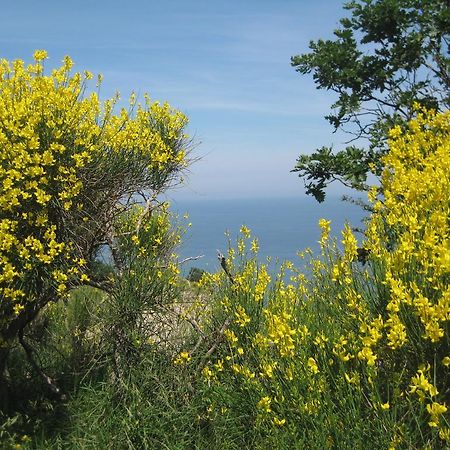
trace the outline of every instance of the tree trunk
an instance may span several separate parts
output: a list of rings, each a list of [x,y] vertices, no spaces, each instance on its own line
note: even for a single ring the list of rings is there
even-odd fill
[[[7,361],[10,349],[11,348],[4,346],[6,347],[0,347],[0,411],[7,411],[9,406],[9,378],[7,368]]]

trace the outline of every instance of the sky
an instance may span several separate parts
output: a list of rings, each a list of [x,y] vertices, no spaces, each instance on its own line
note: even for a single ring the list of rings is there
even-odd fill
[[[108,99],[118,90],[125,100],[133,90],[142,98],[147,91],[153,100],[167,101],[189,117],[188,133],[193,137],[194,146],[192,157],[199,160],[191,165],[183,184],[169,194],[176,198],[185,199],[304,197],[303,181],[291,171],[300,153],[308,153],[323,145],[333,145],[337,149],[344,145],[345,136],[333,133],[333,129],[324,118],[335,98],[331,93],[317,90],[311,77],[298,74],[290,63],[291,56],[308,51],[309,40],[330,37],[345,13],[342,8],[344,2],[336,0],[164,0],[94,1],[28,0],[0,1],[0,58],[31,60],[35,49],[46,49],[49,55],[48,68],[57,67],[66,54],[74,60],[76,71],[89,70],[95,74],[104,74],[101,96]],[[337,186],[329,191],[336,194],[343,191]]]

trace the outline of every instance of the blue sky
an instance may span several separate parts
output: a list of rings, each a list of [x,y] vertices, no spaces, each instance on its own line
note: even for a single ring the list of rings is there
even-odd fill
[[[192,165],[185,184],[170,195],[177,198],[260,197],[287,197],[304,196],[303,183],[291,170],[299,153],[308,152],[322,145],[341,146],[346,137],[332,133],[332,129],[324,119],[334,98],[331,94],[316,90],[312,79],[298,74],[290,65],[290,56],[307,51],[309,40],[330,37],[343,13],[343,1],[319,0],[312,1],[292,0],[216,0],[106,1],[17,0],[13,2],[2,2],[0,21],[0,57],[10,59],[20,58],[30,62],[34,49],[46,49],[50,57],[48,66],[57,66],[65,54],[70,55],[75,62],[75,70],[88,70],[105,75],[101,93],[106,98],[118,90],[126,99],[132,90],[141,95],[147,91],[154,100],[166,101],[186,113],[190,119],[189,131],[197,144],[193,154],[201,160]]]

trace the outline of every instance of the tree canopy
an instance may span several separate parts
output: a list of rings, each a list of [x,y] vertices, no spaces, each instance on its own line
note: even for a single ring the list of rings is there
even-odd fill
[[[310,52],[292,57],[291,62],[299,73],[312,75],[318,89],[334,92],[338,98],[326,118],[336,130],[340,129],[350,134],[347,147],[334,153],[331,147],[324,146],[309,154],[301,154],[293,171],[305,179],[306,192],[320,201],[324,201],[326,188],[332,181],[339,181],[350,187],[363,191],[366,187],[366,180],[369,173],[380,175],[382,168],[381,158],[387,150],[387,131],[397,125],[403,127],[414,116],[418,105],[438,111],[448,110],[450,98],[450,2],[446,0],[360,0],[347,2],[344,7],[351,15],[340,20],[340,28],[334,31],[334,39],[310,41]]]

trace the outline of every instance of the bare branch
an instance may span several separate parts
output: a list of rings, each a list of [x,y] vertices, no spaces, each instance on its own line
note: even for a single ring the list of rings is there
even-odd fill
[[[204,257],[204,255],[200,255],[193,257],[189,257],[185,258],[180,261],[179,260],[179,264],[182,264],[189,261],[196,260],[197,260]]]
[[[216,349],[222,340],[224,334],[231,322],[232,318],[230,315],[224,322],[222,326],[218,332],[215,340],[212,345],[204,356],[202,361],[199,365],[197,369],[199,373],[203,368],[205,365],[208,359],[213,353]]]
[[[232,283],[234,284],[234,280],[228,269],[225,256],[218,250],[217,251],[218,255],[217,256],[219,260],[221,266],[224,271]]]
[[[43,380],[47,387],[53,395],[55,395],[62,400],[64,400],[65,396],[51,378],[46,374],[35,360],[33,356],[34,350],[24,339],[23,332],[24,334],[24,327],[21,327],[18,333],[18,337],[19,341],[25,352],[28,360],[33,368],[37,373]]]

